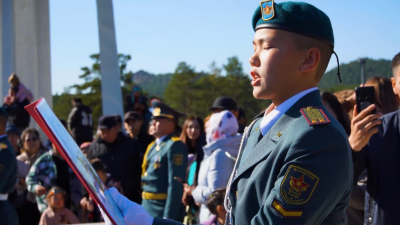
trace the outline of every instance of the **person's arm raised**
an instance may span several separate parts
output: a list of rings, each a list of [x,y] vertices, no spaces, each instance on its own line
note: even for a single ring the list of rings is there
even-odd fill
[[[376,104],[372,104],[364,110],[357,114],[357,107],[355,104],[353,114],[353,119],[351,122],[351,133],[348,139],[352,150],[357,152],[361,151],[363,147],[367,144],[372,135],[378,132],[378,127],[381,123],[381,120],[379,119],[382,115],[381,113],[369,114],[376,108]]]

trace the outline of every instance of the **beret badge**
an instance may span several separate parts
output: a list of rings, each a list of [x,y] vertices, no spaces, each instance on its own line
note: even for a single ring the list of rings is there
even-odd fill
[[[274,16],[274,4],[273,0],[266,0],[261,2],[260,4],[261,8],[262,19],[265,21],[272,19]]]

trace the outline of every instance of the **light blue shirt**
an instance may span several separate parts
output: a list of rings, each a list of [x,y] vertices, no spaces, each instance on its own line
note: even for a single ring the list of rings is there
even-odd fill
[[[282,115],[300,99],[310,92],[318,90],[317,86],[312,88],[308,89],[297,94],[288,99],[282,103],[269,113],[267,115],[267,111],[266,111],[262,120],[260,124],[260,129],[263,136],[267,133],[274,124],[280,119]]]
[[[156,144],[159,145],[163,140],[164,139],[169,135],[163,135],[165,136],[160,137],[162,138],[156,139]]]

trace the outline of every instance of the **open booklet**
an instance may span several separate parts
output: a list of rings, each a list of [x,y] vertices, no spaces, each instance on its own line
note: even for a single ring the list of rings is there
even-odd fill
[[[107,224],[124,225],[123,215],[113,200],[104,184],[100,179],[97,174],[76,143],[46,102],[44,98],[42,98],[25,107],[25,108],[38,124],[58,150],[59,152],[69,165],[100,208],[100,209]]]

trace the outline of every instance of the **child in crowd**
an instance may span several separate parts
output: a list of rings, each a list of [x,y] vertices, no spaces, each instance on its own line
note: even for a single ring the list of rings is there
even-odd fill
[[[11,74],[8,80],[8,81],[11,86],[11,88],[17,88],[17,92],[15,93],[15,97],[19,102],[23,102],[26,98],[29,102],[32,102],[33,98],[32,92],[23,84],[20,81],[19,77],[14,73],[12,74]]]
[[[227,213],[224,207],[224,201],[226,190],[225,188],[219,188],[214,191],[210,196],[207,202],[206,201],[206,205],[209,210],[213,215],[211,219],[207,221],[202,223],[204,225],[221,225],[225,224],[226,217],[226,213]]]
[[[64,190],[58,187],[55,187],[51,188],[46,198],[49,205],[48,207],[43,213],[40,220],[39,225],[50,225],[67,224],[80,223],[80,222],[77,217],[76,217],[72,211],[64,207],[64,199],[66,194]]]
[[[91,142],[85,142],[81,144],[80,147],[80,148],[82,152],[86,157],[87,153],[87,152],[90,146]]]
[[[110,174],[106,173],[106,168],[104,164],[100,159],[96,158],[91,160],[90,161],[90,162],[93,168],[96,172],[100,179],[104,184],[107,188],[115,187],[119,192],[119,193],[123,194],[123,190],[120,182],[114,180],[114,179]],[[84,220],[87,222],[103,222],[104,220],[98,208],[95,204],[94,200],[89,196],[83,198],[80,203],[82,207],[84,210]]]

